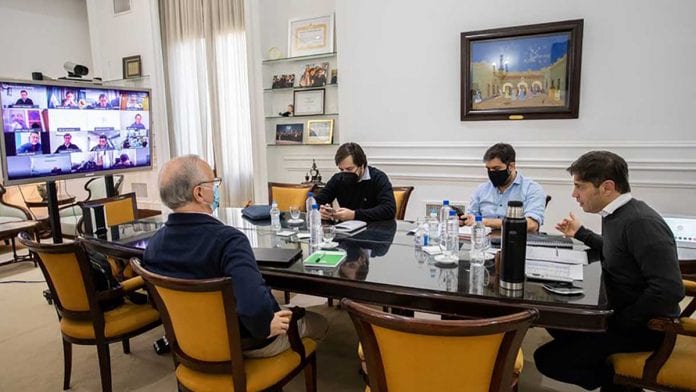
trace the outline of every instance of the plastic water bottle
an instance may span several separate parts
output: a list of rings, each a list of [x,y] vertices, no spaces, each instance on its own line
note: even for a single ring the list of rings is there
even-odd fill
[[[447,221],[447,249],[450,255],[450,259],[458,261],[459,259],[459,235],[458,231],[459,227],[459,220],[454,210],[449,210],[449,217]]]
[[[439,221],[437,215],[437,213],[434,208],[431,212],[429,222],[428,220],[429,235],[429,239],[432,243],[433,242],[437,241],[439,237]]]
[[[423,221],[419,218],[416,223],[416,228],[414,234],[414,245],[418,251],[424,246],[428,246],[429,242],[429,232],[428,223]]]
[[[322,240],[321,216],[320,214],[318,205],[316,203],[312,205],[309,215],[308,226],[310,235],[309,242],[310,248],[316,248],[321,244]]]
[[[447,221],[449,218],[451,208],[449,205],[449,200],[443,200],[442,206],[439,213],[439,227],[438,231],[441,239],[447,230]]]
[[[313,196],[313,192],[309,192],[305,204],[305,208],[306,206],[305,212],[309,215],[313,205],[316,204],[316,201],[314,197]]]
[[[271,220],[271,227],[273,231],[280,231],[281,227],[280,218],[280,211],[278,208],[277,203],[273,200],[270,212]]]
[[[471,265],[480,266],[485,263],[486,252],[490,244],[485,225],[483,223],[481,214],[477,214],[475,218],[475,225],[472,227],[471,236],[470,261]]]

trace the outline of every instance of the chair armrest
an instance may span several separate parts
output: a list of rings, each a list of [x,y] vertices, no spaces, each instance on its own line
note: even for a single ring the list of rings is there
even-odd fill
[[[144,287],[145,284],[143,279],[141,276],[138,276],[125,280],[121,282],[121,286],[125,292],[131,292]]]
[[[144,281],[141,276],[137,276],[121,282],[120,281],[120,286],[112,289],[98,292],[97,296],[98,301],[103,301],[112,299],[122,297],[131,292],[140,288],[144,287]]]
[[[692,276],[694,277],[688,276],[683,276],[683,284],[685,288],[685,292],[686,296],[689,296],[696,297],[696,275]]]
[[[305,309],[300,307],[294,307],[290,309],[292,313],[291,319],[287,333],[291,348],[291,349],[299,354],[302,360],[306,359],[306,355],[303,343],[299,335],[298,322],[305,314]]]

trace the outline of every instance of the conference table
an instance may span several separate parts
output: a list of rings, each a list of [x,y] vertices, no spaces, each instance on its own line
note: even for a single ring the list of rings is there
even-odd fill
[[[270,221],[250,221],[243,217],[239,208],[219,209],[217,219],[244,232],[253,248],[289,248],[302,250],[302,257],[291,264],[271,265],[259,262],[259,268],[267,284],[274,289],[334,298],[350,298],[358,301],[400,309],[435,313],[466,318],[495,316],[530,308],[538,309],[540,316],[535,323],[536,326],[583,331],[605,331],[611,312],[602,283],[600,262],[595,262],[584,266],[584,280],[574,282],[583,288],[583,294],[566,296],[550,293],[543,289],[543,282],[527,281],[523,290],[512,292],[499,288],[494,265],[472,268],[466,259],[452,265],[439,263],[431,256],[414,246],[413,236],[408,233],[415,225],[407,221],[370,222],[364,230],[350,236],[337,235],[338,251],[346,253],[346,259],[334,268],[316,267],[302,262],[310,255],[308,243],[302,234],[307,232],[305,224],[289,224],[286,213],[281,214],[282,232],[293,231],[298,234],[280,236],[271,229]],[[101,233],[83,236],[107,244],[118,244],[120,249],[128,249],[136,257],[141,256],[150,238],[166,221],[166,215],[159,215],[128,223],[109,227]],[[460,257],[467,258],[468,241],[462,241]]]

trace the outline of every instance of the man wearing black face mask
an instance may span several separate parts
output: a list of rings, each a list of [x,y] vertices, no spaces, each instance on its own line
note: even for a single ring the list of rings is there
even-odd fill
[[[527,220],[527,228],[529,232],[537,232],[543,221],[544,217],[546,196],[541,186],[532,180],[522,176],[516,169],[515,152],[511,144],[499,143],[490,147],[486,152],[483,159],[490,181],[480,185],[472,195],[467,210],[468,214],[464,223],[472,226],[475,222],[474,215],[482,214],[484,224],[493,229],[501,229],[502,219],[506,215],[507,204],[509,200],[523,201],[524,214]]]
[[[367,159],[363,150],[357,143],[345,143],[339,147],[335,155],[335,162],[340,172],[335,174],[315,197],[323,219],[351,220],[372,221],[391,220],[395,218],[396,206],[392,186],[386,174],[378,169],[367,165]],[[330,204],[336,199],[340,207],[334,210]]]

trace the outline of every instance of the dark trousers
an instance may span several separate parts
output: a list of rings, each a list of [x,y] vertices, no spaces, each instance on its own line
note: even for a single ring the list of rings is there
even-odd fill
[[[620,332],[592,333],[547,329],[554,339],[540,347],[534,353],[536,368],[545,376],[563,382],[577,385],[588,390],[594,389],[612,384],[613,369],[607,362],[607,358],[613,354],[623,352],[631,352],[654,351],[661,342],[663,335],[654,331],[643,330],[619,333]]]

